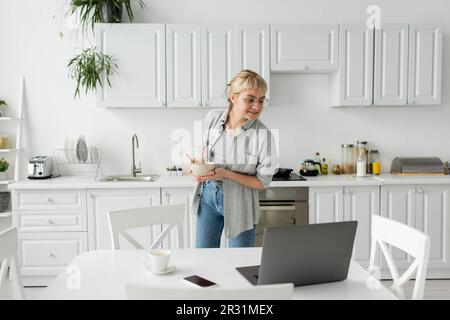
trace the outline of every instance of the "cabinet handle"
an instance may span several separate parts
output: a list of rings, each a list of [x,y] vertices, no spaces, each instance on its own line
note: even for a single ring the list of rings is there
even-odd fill
[[[49,197],[47,199],[48,202],[53,202],[53,199]]]
[[[163,196],[167,197],[170,195],[166,192],[163,192]]]
[[[90,199],[91,198],[94,198],[94,195],[93,194],[89,194]]]
[[[50,219],[48,219],[48,224],[54,224],[54,222]]]
[[[51,252],[49,252],[48,255],[48,257],[53,258],[56,256]]]
[[[307,70],[311,68],[307,65],[304,65],[299,69],[303,70]]]

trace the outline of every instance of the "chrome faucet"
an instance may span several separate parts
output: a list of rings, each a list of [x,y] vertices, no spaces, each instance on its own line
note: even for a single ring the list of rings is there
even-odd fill
[[[137,172],[138,173],[142,173],[141,165],[141,161],[139,164],[139,168],[136,167],[135,160],[135,140],[136,142],[136,148],[139,148],[139,143],[138,138],[136,134],[134,134],[132,138],[132,177],[136,177]]]

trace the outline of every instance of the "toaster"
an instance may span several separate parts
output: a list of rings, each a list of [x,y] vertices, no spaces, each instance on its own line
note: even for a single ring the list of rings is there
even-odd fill
[[[46,156],[36,156],[32,158],[31,158],[28,163],[28,178],[31,179],[47,179],[52,177],[53,169],[53,161],[52,157]]]

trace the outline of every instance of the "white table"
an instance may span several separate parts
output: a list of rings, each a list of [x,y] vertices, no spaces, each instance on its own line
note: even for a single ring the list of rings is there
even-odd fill
[[[187,286],[180,279],[190,275],[196,274],[218,283],[221,287],[247,287],[252,285],[243,276],[236,271],[234,267],[260,264],[261,248],[223,248],[221,249],[185,249],[173,250],[169,263],[175,265],[177,269],[173,272],[163,275],[155,275],[145,269],[140,259],[146,252],[142,250],[106,250],[89,252],[77,256],[66,270],[62,271],[44,291],[41,299],[126,299],[125,284],[130,283],[151,284],[178,287]],[[381,285],[379,289],[369,289],[367,282],[369,275],[357,262],[351,261],[348,277],[345,281],[297,287],[294,292],[294,299],[396,299],[395,295]],[[67,273],[68,269],[79,270],[80,288],[76,289],[76,274]]]

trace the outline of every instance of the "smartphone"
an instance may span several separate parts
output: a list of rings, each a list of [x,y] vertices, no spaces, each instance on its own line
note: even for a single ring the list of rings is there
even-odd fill
[[[197,275],[191,275],[193,276],[186,277],[182,279],[184,281],[188,283],[189,284],[194,285],[198,287],[213,287],[217,286],[217,284],[211,281],[201,277]]]

